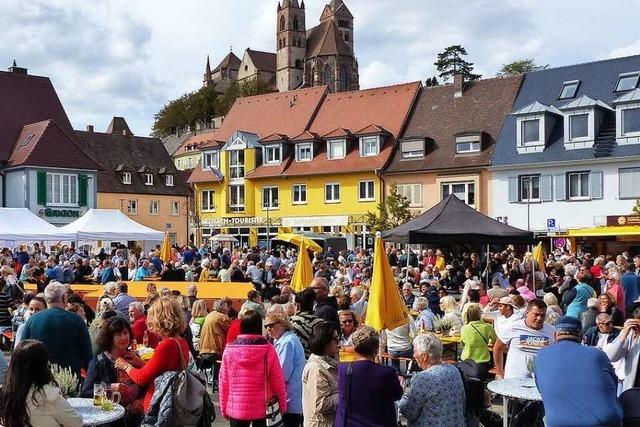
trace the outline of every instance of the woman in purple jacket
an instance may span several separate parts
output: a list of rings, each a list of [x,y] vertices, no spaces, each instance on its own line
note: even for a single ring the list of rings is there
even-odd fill
[[[402,389],[395,370],[391,367],[376,364],[375,360],[379,347],[379,335],[375,330],[367,326],[361,326],[351,335],[357,359],[352,363],[339,365],[338,386],[339,399],[335,427],[397,427],[395,402],[402,398]]]

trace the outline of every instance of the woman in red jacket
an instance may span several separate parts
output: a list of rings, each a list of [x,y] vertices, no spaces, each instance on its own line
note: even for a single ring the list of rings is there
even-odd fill
[[[273,396],[277,397],[280,413],[286,413],[287,397],[283,373],[274,347],[262,335],[262,318],[259,313],[252,310],[248,310],[240,316],[240,334],[234,342],[226,346],[223,356],[219,380],[219,389],[221,412],[224,417],[230,419],[230,427],[258,427],[266,425],[266,407],[265,400],[270,400]]]
[[[148,328],[153,332],[159,335],[162,339],[156,348],[152,357],[146,365],[138,369],[122,358],[117,359],[115,363],[116,368],[124,370],[135,383],[141,386],[148,386],[144,399],[144,409],[147,413],[155,389],[154,380],[164,372],[180,370],[183,368],[179,351],[182,351],[182,357],[186,364],[189,359],[189,348],[187,342],[180,336],[187,326],[182,310],[176,301],[170,297],[162,297],[151,306],[147,319]]]

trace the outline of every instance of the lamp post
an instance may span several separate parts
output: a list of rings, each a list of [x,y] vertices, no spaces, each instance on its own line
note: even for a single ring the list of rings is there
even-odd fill
[[[271,199],[271,195],[270,193],[268,201],[267,199],[266,215],[266,219],[267,225],[266,229],[267,237],[267,242],[266,246],[267,250],[270,250],[270,221],[269,212],[274,205],[277,207],[277,203],[278,203],[277,199]]]

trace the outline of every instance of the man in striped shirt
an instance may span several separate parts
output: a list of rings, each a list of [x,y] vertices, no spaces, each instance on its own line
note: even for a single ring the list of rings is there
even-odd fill
[[[295,331],[303,346],[306,360],[311,353],[308,345],[308,341],[315,325],[322,322],[322,319],[314,315],[315,292],[312,288],[307,288],[296,295],[297,313],[290,318]]]

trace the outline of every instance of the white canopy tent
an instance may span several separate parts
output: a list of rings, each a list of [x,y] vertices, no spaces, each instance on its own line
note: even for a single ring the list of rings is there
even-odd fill
[[[76,235],[73,233],[53,225],[47,222],[26,208],[0,208],[0,240],[7,242],[59,241],[71,241],[76,239]]]
[[[164,237],[164,232],[147,227],[129,218],[119,210],[111,209],[90,209],[87,213],[75,221],[61,228],[65,232],[70,233],[74,236],[73,240],[79,241],[84,240],[125,241],[129,240],[150,241],[162,241]]]

